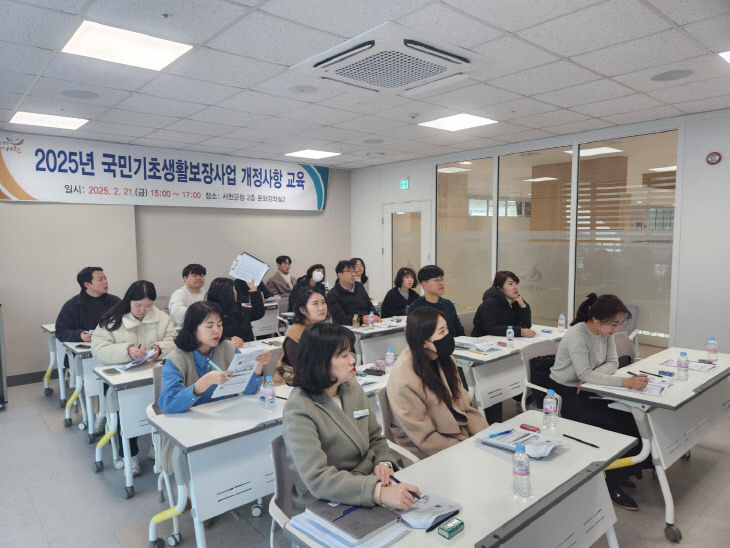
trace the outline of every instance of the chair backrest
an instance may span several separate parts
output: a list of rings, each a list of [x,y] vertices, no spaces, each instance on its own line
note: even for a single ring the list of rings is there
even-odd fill
[[[634,345],[627,332],[619,331],[613,335],[614,342],[616,347],[617,353],[619,360],[619,366],[622,367],[633,363],[635,356],[635,350]]]
[[[384,436],[389,440],[395,443],[390,427],[392,423],[392,412],[390,407],[386,389],[384,388],[377,392],[377,397],[381,412],[382,422],[382,428]]]
[[[529,362],[535,358],[546,356],[555,356],[557,352],[557,344],[551,340],[542,341],[536,342],[525,347],[520,350],[525,366],[526,377],[529,382],[534,382],[532,378],[532,374]]]
[[[549,380],[549,371],[554,363],[555,356],[557,352],[557,344],[553,341],[540,341],[529,345],[522,349],[521,352],[525,368],[525,372],[528,382],[547,389]],[[543,400],[545,395],[542,391],[533,390],[533,395],[534,401],[539,410],[542,408]]]
[[[275,491],[274,496],[276,504],[279,508],[287,517],[291,517],[292,511],[292,498],[293,476],[289,468],[285,444],[282,434],[272,439],[270,442],[271,453],[274,466],[275,484]]]
[[[278,303],[278,307],[279,313],[284,312],[288,312],[289,310],[289,302],[290,298],[291,297],[287,296],[279,299]]]
[[[619,330],[627,333],[630,337],[634,337],[634,333],[638,328],[640,310],[639,306],[631,304],[625,303],[624,304],[631,314],[630,318],[626,318],[619,328]]]
[[[475,311],[468,312],[462,312],[457,314],[461,323],[464,328],[464,332],[466,336],[470,336],[473,329],[473,322],[475,314]]]

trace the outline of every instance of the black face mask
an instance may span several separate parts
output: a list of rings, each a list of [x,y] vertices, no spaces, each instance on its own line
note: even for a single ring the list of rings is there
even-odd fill
[[[442,338],[435,341],[431,341],[435,348],[437,354],[439,358],[447,357],[452,355],[455,349],[455,341],[453,336],[450,332]]]

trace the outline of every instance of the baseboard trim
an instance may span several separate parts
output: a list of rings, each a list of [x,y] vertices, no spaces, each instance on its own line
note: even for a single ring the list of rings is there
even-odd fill
[[[7,376],[7,383],[8,387],[18,386],[36,383],[42,381],[46,371],[36,372]],[[53,369],[51,377],[53,379],[57,379],[58,377],[57,369]]]

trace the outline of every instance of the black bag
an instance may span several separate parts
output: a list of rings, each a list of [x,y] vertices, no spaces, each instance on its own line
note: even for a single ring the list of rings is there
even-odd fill
[[[548,355],[532,358],[529,362],[531,381],[532,383],[547,389],[550,384],[549,374],[551,368],[554,364],[555,359],[555,355]],[[542,406],[545,393],[541,391],[533,390],[536,405],[538,409],[542,409]]]
[[[619,368],[622,368],[632,364],[633,360],[631,356],[629,355],[625,355],[623,356],[619,356],[618,359]]]

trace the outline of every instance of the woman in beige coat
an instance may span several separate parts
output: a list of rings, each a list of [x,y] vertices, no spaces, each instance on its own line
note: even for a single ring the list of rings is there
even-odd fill
[[[155,351],[150,358],[154,360],[168,355],[175,347],[173,340],[175,335],[174,325],[170,317],[154,306],[156,291],[152,282],[140,280],[131,284],[121,301],[102,315],[99,325],[92,334],[91,349],[93,358],[103,364],[123,364],[144,357],[150,349]],[[132,458],[133,475],[139,475],[141,470],[137,456],[137,438],[130,438],[130,451]],[[107,393],[108,386],[104,385],[104,392]],[[120,435],[119,446],[123,449]]]
[[[359,506],[383,505],[392,508],[407,509],[414,501],[413,493],[420,494],[417,487],[405,483],[393,484],[391,478],[394,460],[375,414],[363,390],[355,379],[355,359],[351,351],[355,337],[347,328],[335,324],[315,323],[305,330],[300,340],[297,366],[294,372],[293,389],[286,403],[283,414],[283,435],[294,480],[292,495],[294,514],[302,512],[306,505],[318,499]]]
[[[486,428],[488,424],[479,411],[470,405],[468,392],[462,386],[452,354],[454,349],[454,339],[448,330],[445,316],[437,309],[430,307],[420,307],[409,314],[406,329],[406,338],[408,346],[399,357],[389,377],[386,390],[392,413],[391,429],[395,442],[422,458],[432,455],[465,439]]]

